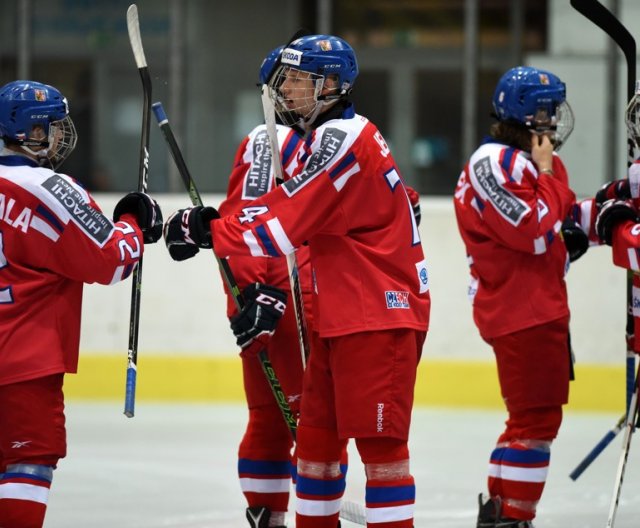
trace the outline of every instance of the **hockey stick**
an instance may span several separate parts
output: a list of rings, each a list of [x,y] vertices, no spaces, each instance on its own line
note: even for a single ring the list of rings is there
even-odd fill
[[[623,415],[618,421],[615,426],[608,431],[596,445],[569,475],[574,482],[612,441],[623,428],[626,421],[626,415]]]
[[[160,102],[156,102],[152,106],[154,114],[168,146],[171,154],[192,202],[193,206],[202,206],[203,202],[184,160],[179,146],[176,141],[166,114]],[[258,355],[262,368],[286,423],[294,440],[296,439],[297,422],[288,404],[287,399],[269,359],[266,350],[262,349]],[[227,260],[219,258],[214,250],[214,254],[224,281],[232,295],[236,308],[240,311],[244,305],[244,299]]]
[[[306,362],[308,358],[310,350],[308,340],[308,335],[304,311],[304,307],[299,276],[299,271],[295,251],[286,255],[286,259],[289,275],[290,286],[294,303],[294,307],[303,368],[306,368]],[[268,92],[268,87],[266,84],[262,86],[262,96],[261,96],[268,139],[272,156],[272,165],[274,172],[276,181],[279,185],[284,181],[283,170],[280,155],[280,148],[278,143],[275,116],[275,110],[271,99]]]
[[[636,43],[634,38],[620,21],[606,8],[596,0],[570,0],[571,4],[575,9],[605,32],[618,46],[625,56],[627,68],[627,103],[633,98],[636,76]],[[633,350],[627,344],[626,377],[626,408],[628,413],[631,396],[634,389],[635,357]],[[633,335],[633,321],[631,296],[632,272],[627,272],[627,306],[626,335]],[[627,139],[627,167],[634,162],[634,141],[629,133]]]
[[[624,54],[627,66],[627,94],[629,101],[633,96],[636,66],[635,60],[636,54],[636,46],[635,39],[615,16],[596,0],[570,0],[571,5],[580,13],[604,31],[614,41]],[[629,339],[625,339],[627,343],[626,358],[626,411],[629,412],[631,398],[635,388],[634,372],[635,368],[635,355],[629,344]],[[603,438],[571,475],[574,475],[586,461],[583,471],[615,437],[621,429],[615,425]],[[632,292],[632,272],[628,270],[626,284],[626,336],[633,335]],[[632,136],[627,134],[627,164],[628,166],[634,161],[634,142]],[[574,480],[583,472],[579,470]]]
[[[138,191],[146,192],[147,188],[149,157],[150,112],[152,87],[141,39],[137,6],[133,4],[127,9],[127,24],[130,43],[142,83],[143,91],[143,105],[139,165]],[[132,281],[131,304],[129,328],[128,355],[124,414],[130,418],[134,416],[137,375],[137,363],[141,289],[143,259],[141,254],[137,266],[133,273]]]

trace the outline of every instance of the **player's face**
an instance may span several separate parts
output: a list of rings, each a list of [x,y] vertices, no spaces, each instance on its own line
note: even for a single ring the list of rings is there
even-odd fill
[[[313,78],[313,74],[291,68],[288,68],[279,89],[284,99],[284,103],[289,111],[293,111],[304,117],[312,112],[316,104],[316,85]]]

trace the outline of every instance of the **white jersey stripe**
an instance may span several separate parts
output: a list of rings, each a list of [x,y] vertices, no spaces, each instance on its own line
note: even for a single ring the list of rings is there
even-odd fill
[[[293,253],[295,249],[288,238],[280,222],[276,217],[267,221],[266,223],[274,238],[276,243],[283,254],[286,255]]]
[[[243,233],[243,238],[250,251],[251,255],[255,257],[266,257],[266,256],[256,238],[254,234],[249,230],[248,230]]]
[[[352,176],[360,171],[360,167],[357,162],[353,167],[339,177],[333,182],[334,186],[339,193],[350,178]]]
[[[45,236],[53,241],[57,241],[60,236],[58,232],[54,229],[45,221],[35,215],[31,217],[30,226],[41,233]]]

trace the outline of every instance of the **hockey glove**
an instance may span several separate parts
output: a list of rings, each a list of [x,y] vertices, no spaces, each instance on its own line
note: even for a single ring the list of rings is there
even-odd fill
[[[162,235],[163,218],[161,210],[156,201],[152,199],[149,195],[141,192],[131,192],[123,197],[115,206],[113,216],[114,222],[118,222],[124,214],[130,214],[134,216],[138,225],[143,233],[143,241],[148,244],[157,242]]]
[[[595,228],[599,238],[608,245],[612,245],[612,236],[614,227],[619,223],[623,221],[630,220],[636,222],[638,221],[637,213],[635,209],[629,202],[620,200],[608,200],[603,205],[596,219]]]
[[[573,219],[567,217],[562,224],[561,229],[562,236],[568,253],[570,262],[574,262],[587,252],[589,245],[589,240],[587,235]]]
[[[416,220],[416,225],[420,225],[421,218],[421,214],[420,199],[418,192],[414,189],[408,186],[405,186],[407,194],[409,198],[412,208],[415,220]]]
[[[180,261],[188,259],[196,255],[200,248],[211,249],[212,245],[210,226],[211,221],[220,217],[218,211],[212,207],[198,206],[179,210],[171,215],[164,226],[164,237],[167,248],[173,260]]]
[[[629,183],[629,181],[625,179],[621,179],[605,183],[595,195],[595,201],[597,206],[600,207],[608,200],[627,200],[631,198]]]
[[[274,333],[278,323],[284,313],[286,306],[287,295],[284,291],[272,286],[259,283],[255,283],[246,287],[243,292],[245,304],[241,311],[236,315],[230,318],[231,328],[236,338],[236,342],[241,349],[240,356],[245,358],[256,356],[261,350],[265,349],[271,337]]]

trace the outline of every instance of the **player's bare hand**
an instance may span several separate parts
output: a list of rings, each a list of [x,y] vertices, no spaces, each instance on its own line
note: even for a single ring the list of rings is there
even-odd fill
[[[547,134],[537,134],[532,131],[531,141],[532,145],[531,150],[532,159],[536,163],[539,172],[552,170],[553,162],[553,152],[554,146]]]

